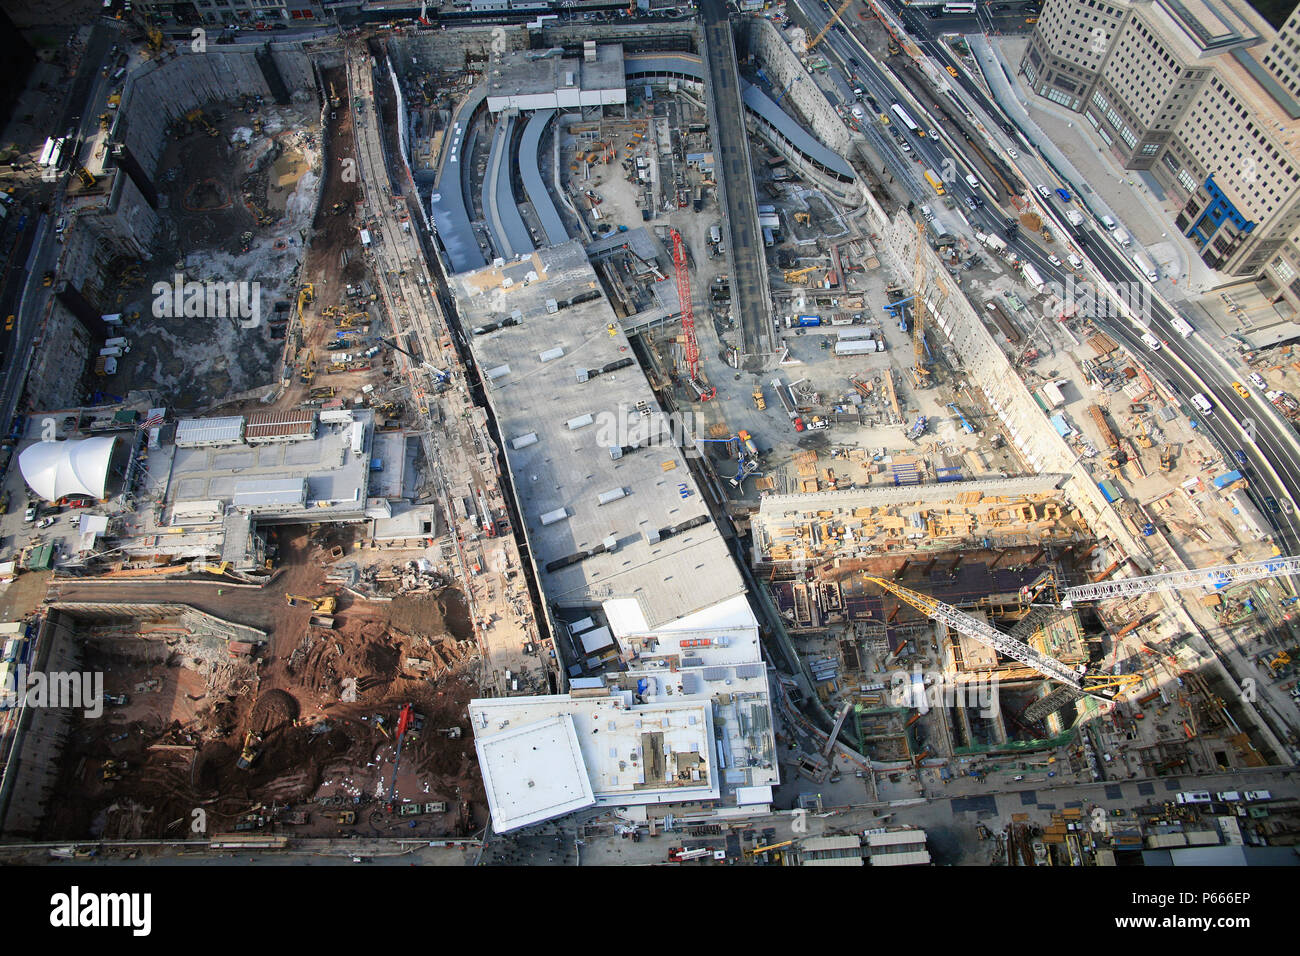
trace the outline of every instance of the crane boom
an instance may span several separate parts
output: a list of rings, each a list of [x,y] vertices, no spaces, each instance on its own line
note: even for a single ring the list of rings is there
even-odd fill
[[[717,390],[705,385],[700,378],[699,348],[696,334],[688,267],[684,240],[676,229],[670,230],[673,245],[673,258],[676,274],[685,343],[684,348],[687,375],[689,382],[701,401],[707,401],[713,398]]]
[[[1258,579],[1300,573],[1300,557],[1279,557],[1261,561],[1183,571],[1081,585],[1064,589],[1062,593],[1062,606],[1070,607],[1074,602],[1102,600],[1165,590],[1176,590],[1206,587],[1214,589]]]
[[[1082,675],[1073,668],[1045,654],[948,604],[881,578],[868,576],[869,580],[933,619],[942,622],[965,636],[991,647],[999,652],[1033,668],[1046,676],[1077,689],[1083,689]]]
[[[850,5],[853,0],[845,0],[831,17],[828,22],[809,44],[806,49],[806,53],[811,53],[814,48],[819,44],[834,25],[840,20],[841,16]]]

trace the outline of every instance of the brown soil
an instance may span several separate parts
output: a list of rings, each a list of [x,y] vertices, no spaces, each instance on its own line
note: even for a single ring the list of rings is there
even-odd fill
[[[230,832],[250,812],[266,817],[287,806],[309,811],[310,823],[282,829],[299,835],[442,835],[469,833],[486,821],[486,807],[467,714],[467,701],[478,692],[466,667],[475,660],[473,645],[456,637],[468,629],[462,596],[452,588],[433,595],[401,595],[389,603],[369,603],[342,592],[333,631],[309,625],[310,609],[289,606],[284,595],[323,595],[324,550],[303,529],[290,528],[279,531],[282,571],[266,589],[222,588],[178,583],[150,586],[148,600],[182,600],[222,617],[271,631],[256,661],[238,663],[224,682],[213,687],[191,659],[158,641],[88,643],[87,665],[105,671],[105,691],[130,695],[128,706],[106,709],[101,719],[75,721],[63,756],[57,801],[50,802],[41,838],[151,838],[190,835],[194,810],[204,810],[208,833]],[[423,734],[405,740],[397,780],[397,801],[447,801],[449,813],[407,818],[387,813],[395,747],[390,737],[402,706],[409,702],[425,719]],[[63,600],[104,600],[106,586],[80,583],[63,587]],[[248,731],[262,734],[261,753],[249,770],[236,767]],[[129,766],[118,780],[102,780],[105,759],[125,760]],[[356,826],[338,826],[326,816],[341,807],[357,810]],[[459,727],[459,738],[438,732]],[[411,662],[429,662],[428,671]]]

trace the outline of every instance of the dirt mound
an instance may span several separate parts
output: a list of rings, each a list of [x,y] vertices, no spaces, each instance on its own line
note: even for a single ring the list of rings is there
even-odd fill
[[[298,718],[300,711],[298,700],[286,691],[281,689],[273,689],[263,693],[252,708],[249,721],[249,729],[259,733],[267,732],[291,723]]]
[[[377,678],[392,678],[397,672],[400,654],[400,650],[387,642],[369,642],[365,647],[363,654],[364,665],[369,676]]]

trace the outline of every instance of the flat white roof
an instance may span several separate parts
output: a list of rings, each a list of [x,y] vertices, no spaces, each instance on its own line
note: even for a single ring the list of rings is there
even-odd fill
[[[244,422],[242,415],[225,417],[193,419],[183,419],[177,422],[175,440],[177,446],[184,447],[195,444],[222,443],[237,443],[241,441]]]
[[[591,806],[596,802],[578,742],[573,719],[570,715],[558,714],[531,723],[516,725],[509,718],[497,717],[495,723],[506,725],[500,733],[476,737],[476,747],[494,825],[499,832],[505,832]]]
[[[707,699],[675,700],[633,706],[631,692],[614,692],[609,695],[575,698],[565,695],[475,699],[468,704],[495,826],[502,831],[568,813],[592,804],[619,806],[719,799],[721,769],[714,733],[711,702]],[[506,734],[497,734],[497,729],[519,728],[517,733],[526,733],[562,717],[575,735],[576,760],[594,800],[571,806],[560,800],[536,800],[537,772],[570,781],[575,763],[574,750],[565,749],[558,740],[525,739],[526,755],[539,754],[537,766],[520,759],[509,748],[498,756],[487,748]]]

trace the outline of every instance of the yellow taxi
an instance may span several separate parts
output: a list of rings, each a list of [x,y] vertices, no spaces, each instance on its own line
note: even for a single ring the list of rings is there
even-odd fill
[[[11,314],[6,317],[5,324],[5,331],[12,331],[14,327],[15,319],[15,315]]]
[[[1234,380],[1231,384],[1232,388],[1243,398],[1250,399],[1250,394],[1243,384]]]
[[[950,65],[946,67],[947,71],[953,78],[958,77],[958,71]]]

